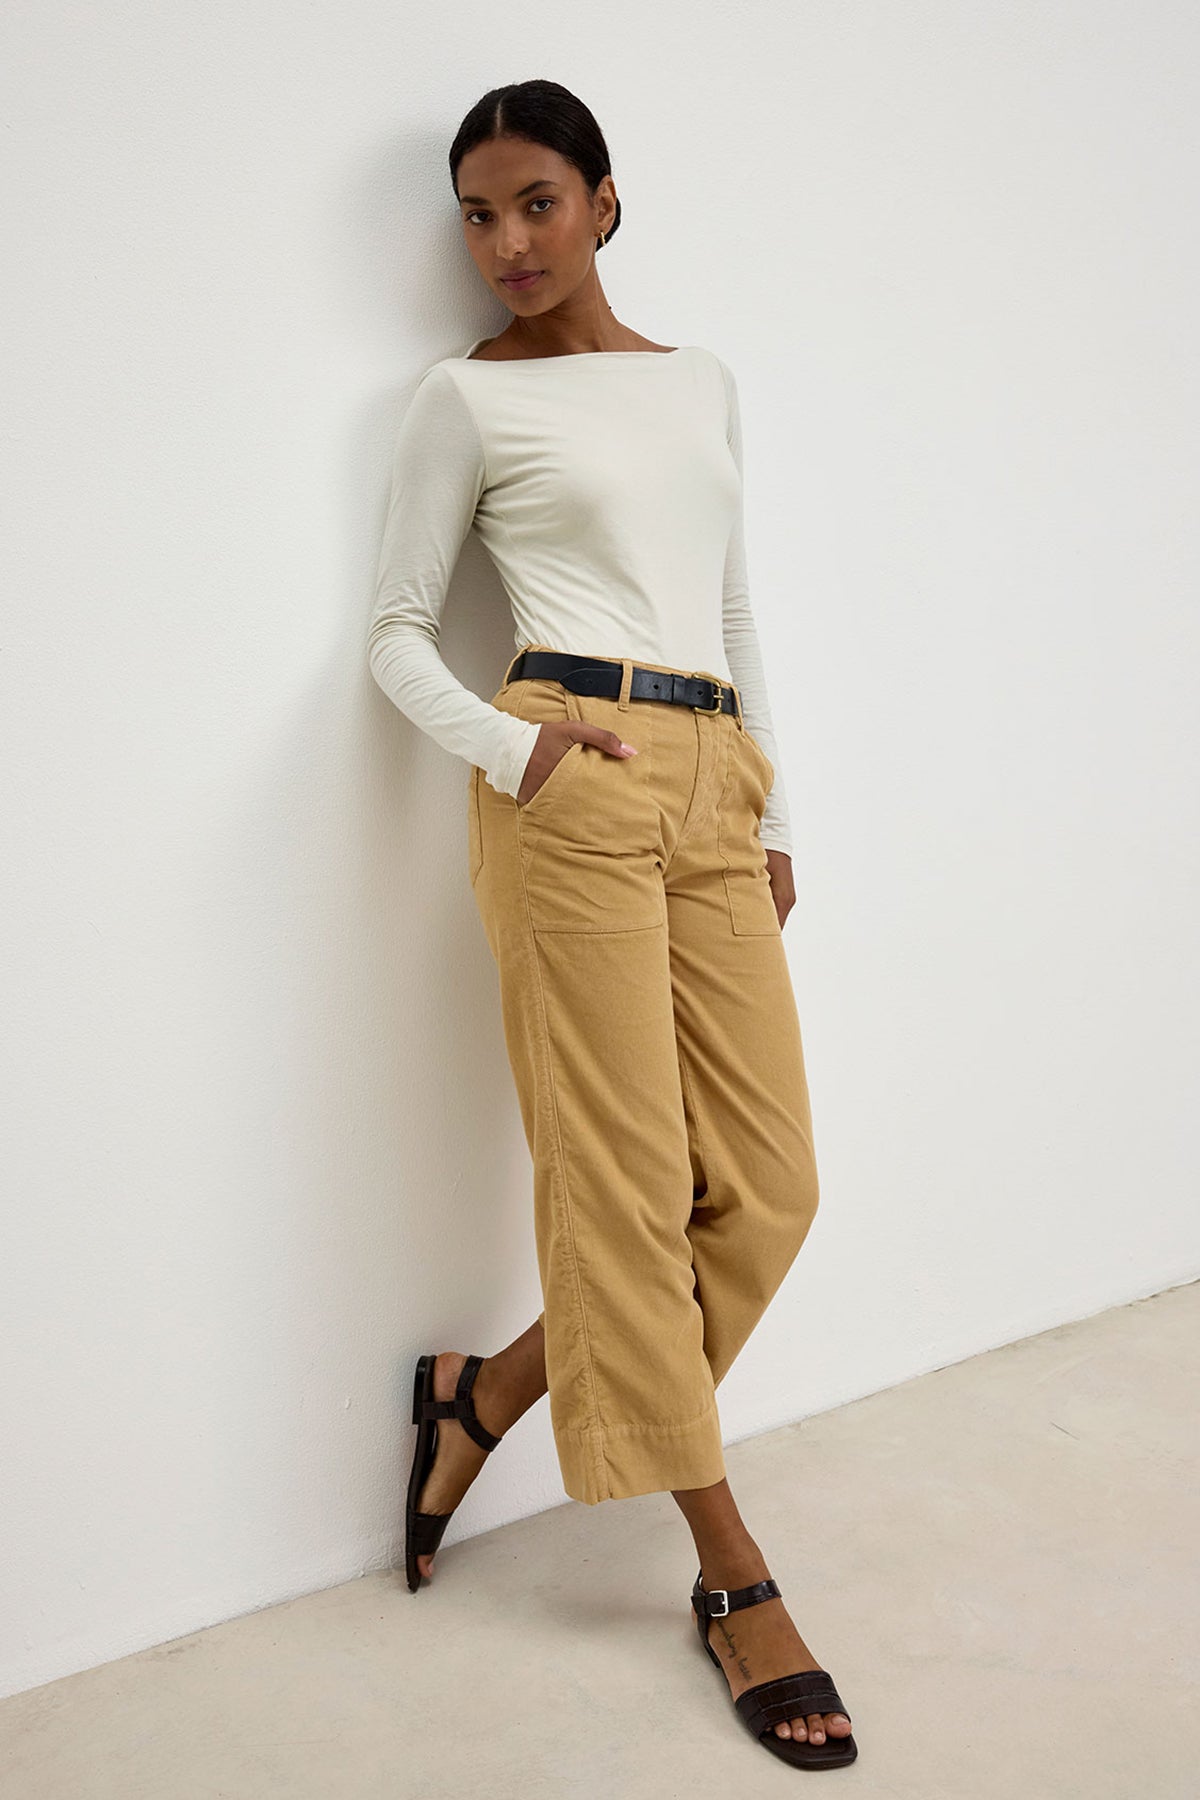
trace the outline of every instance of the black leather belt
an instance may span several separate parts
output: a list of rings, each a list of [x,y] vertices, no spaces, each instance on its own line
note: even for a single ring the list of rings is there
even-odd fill
[[[511,667],[508,679],[551,678],[578,694],[619,698],[624,667],[620,661],[582,658],[555,651],[529,650],[522,652]],[[708,676],[667,671],[633,664],[631,674],[630,698],[685,704],[703,712],[738,712],[734,686]]]

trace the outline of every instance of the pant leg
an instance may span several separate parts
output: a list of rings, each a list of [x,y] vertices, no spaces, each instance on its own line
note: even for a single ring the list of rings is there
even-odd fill
[[[675,1027],[690,1145],[694,1198],[688,1229],[698,1300],[705,1320],[704,1347],[715,1385],[719,1385],[782,1282],[807,1235],[817,1209],[819,1186],[800,1026],[787,958],[757,829],[773,775],[769,760],[733,718],[717,721],[699,714],[695,729],[710,736],[714,805],[693,811],[667,865],[666,880]]]
[[[573,744],[526,807],[494,791],[473,771],[470,797],[473,889],[499,973],[504,1030],[534,1170],[534,1208],[552,1427],[566,1492],[585,1502],[716,1482],[725,1473],[714,1387],[783,1275],[800,1241],[807,1122],[807,1097],[795,1086],[799,1044],[781,1004],[786,965],[768,888],[772,933],[763,930],[763,854],[756,835],[769,766],[732,717],[647,701],[576,696],[555,681],[506,681],[492,703],[531,719],[588,718],[639,747],[637,758],[615,758],[593,745]],[[784,1068],[772,1075],[770,1058],[782,1046]]]
[[[688,1226],[697,1296],[705,1317],[704,1350],[718,1386],[775,1293],[804,1241],[818,1205],[819,1185],[800,1023],[774,902],[755,870],[763,858],[749,821],[762,817],[758,797],[746,793],[737,766],[740,750],[731,743],[712,831],[694,830],[671,858],[667,884],[668,933],[676,1040],[692,1170],[693,1202]],[[744,885],[731,891],[725,877],[726,864],[734,866],[730,881]],[[729,856],[718,855],[717,826]],[[761,773],[764,753],[751,749]]]

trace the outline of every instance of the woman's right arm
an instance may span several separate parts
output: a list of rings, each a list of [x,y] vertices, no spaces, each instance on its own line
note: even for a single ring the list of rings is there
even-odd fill
[[[521,720],[482,700],[453,676],[438,651],[441,623],[450,579],[487,481],[486,460],[474,418],[452,374],[436,363],[422,376],[400,427],[393,457],[391,483],[367,642],[368,665],[377,683],[399,709],[446,750],[481,768],[491,787],[515,797],[541,728],[537,723]]]

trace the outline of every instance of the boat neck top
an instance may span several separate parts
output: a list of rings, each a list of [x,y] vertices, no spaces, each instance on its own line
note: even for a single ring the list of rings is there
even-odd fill
[[[494,362],[498,363],[535,362],[539,363],[563,361],[578,357],[593,356],[668,356],[678,354],[696,346],[677,346],[662,350],[626,350],[566,352],[540,357],[516,358],[474,358],[474,351],[482,345],[493,340],[479,338],[462,354],[465,360]]]
[[[398,430],[368,638],[371,673],[395,705],[444,748],[477,766],[496,790],[516,796],[541,726],[501,711],[459,682],[440,656],[439,639],[447,592],[462,544],[473,528],[497,569],[514,617],[516,648],[537,644],[584,656],[626,658],[712,675],[738,686],[744,723],[776,771],[759,828],[763,846],[792,851],[787,804],[748,584],[744,549],[741,426],[736,382],[726,363],[704,346],[682,345],[667,351],[590,351],[531,358],[475,359],[482,338],[424,370]]]

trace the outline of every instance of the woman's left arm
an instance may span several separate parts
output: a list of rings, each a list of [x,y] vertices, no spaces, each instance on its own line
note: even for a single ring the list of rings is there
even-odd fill
[[[744,539],[744,507],[741,492],[727,550],[723,591],[723,642],[730,673],[741,694],[744,722],[775,770],[774,780],[768,794],[759,834],[763,846],[792,855],[792,844],[789,815],[779,753],[773,725],[761,652],[750,598]],[[727,394],[727,441],[738,471],[740,488],[743,472],[740,412],[736,383],[731,371],[721,362]]]

